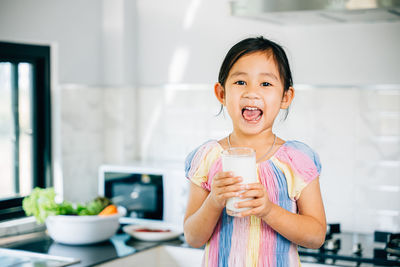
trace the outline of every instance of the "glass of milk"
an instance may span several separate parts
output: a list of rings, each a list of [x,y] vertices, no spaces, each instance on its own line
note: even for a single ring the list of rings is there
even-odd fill
[[[235,176],[239,176],[243,178],[241,184],[257,183],[258,181],[256,167],[256,154],[254,149],[245,147],[237,147],[233,148],[230,148],[222,151],[222,166],[224,172],[231,171]],[[238,197],[233,197],[227,200],[226,209],[227,214],[233,216],[237,215],[236,213],[248,210],[250,208],[234,208],[235,203],[243,201],[250,200],[250,198],[245,199],[241,199]]]

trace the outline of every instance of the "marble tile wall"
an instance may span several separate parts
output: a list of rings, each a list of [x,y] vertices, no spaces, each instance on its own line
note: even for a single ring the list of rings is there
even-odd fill
[[[136,159],[136,135],[135,92],[134,88],[106,88],[84,87],[73,85],[61,86],[60,93],[61,114],[60,119],[60,136],[55,137],[61,139],[61,156],[63,179],[62,183],[65,200],[85,202],[97,196],[97,182],[99,166],[104,163],[115,164],[122,164]]]
[[[400,86],[381,87],[316,87],[298,86],[295,99],[291,107],[287,120],[282,121],[278,118],[274,126],[274,131],[285,140],[295,139],[307,143],[319,153],[323,166],[321,177],[321,186],[328,222],[341,222],[343,230],[366,232],[381,230],[400,231]],[[145,162],[164,161],[183,163],[187,154],[196,147],[209,139],[218,139],[227,135],[231,130],[230,117],[222,115],[216,116],[220,107],[214,96],[212,85],[190,85],[181,84],[174,85],[134,88],[104,88],[62,87],[62,111],[61,121],[62,157],[65,197],[73,201],[85,201],[95,196],[97,192],[97,171],[100,164],[127,164],[138,159]],[[182,184],[187,183],[183,177]]]
[[[321,184],[328,222],[341,222],[343,230],[366,232],[371,232],[378,229],[383,230],[400,231],[400,87],[393,86],[389,88],[329,87],[315,87],[299,86],[287,120],[283,121],[279,117],[275,122],[274,131],[283,138],[288,140],[295,139],[307,143],[319,153],[323,166],[321,177]],[[186,155],[197,146],[209,139],[218,139],[227,135],[231,129],[229,117],[215,116],[220,107],[213,94],[212,85],[172,85],[167,87],[148,87],[139,89],[139,99],[141,110],[139,120],[140,156],[145,160],[170,160],[183,161]],[[149,102],[154,104],[152,109],[145,109]]]
[[[140,88],[139,93],[139,106],[140,110],[139,123],[140,153],[141,159],[145,161],[150,160],[182,161],[189,151],[193,149],[209,139],[219,138],[226,135],[230,129],[230,119],[221,115],[217,117],[220,107],[218,102],[212,94],[213,89],[212,85],[180,85],[175,87],[152,87]]]

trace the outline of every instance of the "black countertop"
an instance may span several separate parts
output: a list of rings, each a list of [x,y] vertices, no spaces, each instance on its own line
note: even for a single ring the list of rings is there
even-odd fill
[[[39,253],[43,253],[49,255],[66,257],[79,259],[81,262],[69,266],[77,267],[88,266],[92,266],[124,257],[155,247],[162,245],[168,245],[184,247],[189,247],[183,240],[183,236],[172,240],[167,241],[149,242],[137,240],[124,233],[119,232],[107,241],[90,245],[66,245],[58,243],[52,240],[48,235],[44,233],[36,238],[22,241],[5,246],[3,248],[13,249]]]
[[[124,257],[149,249],[162,245],[167,245],[183,247],[190,247],[185,243],[183,235],[178,238],[172,240],[160,242],[148,242],[137,240],[120,230],[119,232],[107,241],[91,245],[66,245],[55,242],[44,232],[34,238],[13,243],[2,247],[40,253],[55,256],[59,256],[80,259],[79,263],[69,265],[75,267],[92,266]],[[373,259],[373,255],[374,244],[371,235],[349,234],[342,233],[336,236],[341,238],[342,244],[341,249],[335,253],[324,251],[303,248],[299,246],[299,254],[302,261],[307,262],[326,263],[324,264],[339,266],[400,266],[400,262],[396,259],[388,259],[384,261]],[[362,256],[356,256],[351,253],[351,245],[357,242],[361,242],[365,245]]]
[[[383,250],[385,246],[385,243],[378,243],[374,241],[374,234],[369,234],[345,232],[343,233],[334,234],[333,239],[338,241],[340,245],[337,250],[309,249],[302,247],[298,247],[299,254],[302,259],[313,262],[342,266],[360,266],[364,267],[371,266],[400,266],[400,259],[395,256],[389,256],[386,258],[378,258],[374,257],[374,250]],[[358,255],[353,252],[354,246],[361,243],[362,247],[362,252]]]

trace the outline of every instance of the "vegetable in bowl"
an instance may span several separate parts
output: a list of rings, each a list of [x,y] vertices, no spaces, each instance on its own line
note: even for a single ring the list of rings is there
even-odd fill
[[[83,245],[101,242],[108,239],[114,235],[119,228],[119,218],[125,214],[123,209],[119,212],[116,206],[112,204],[108,198],[98,197],[86,204],[76,204],[66,201],[59,203],[56,202],[56,195],[53,188],[41,189],[43,188],[35,188],[30,195],[24,198],[23,203],[23,208],[28,216],[34,215],[39,225],[45,222],[48,233],[51,238],[57,242],[72,245]]]
[[[91,215],[96,215],[100,214],[103,210],[109,206],[114,208],[108,208],[108,214],[114,214],[119,213],[117,209],[111,202],[108,198],[102,197],[98,197],[94,199],[86,204],[80,204],[74,205],[70,202],[66,201],[60,202],[62,203],[57,203],[55,199],[56,195],[54,188],[42,188],[36,187],[31,194],[23,199],[23,208],[27,216],[34,216],[39,224],[43,224],[47,217],[51,216],[62,215],[76,215],[80,216]],[[112,210],[112,213],[109,212]]]

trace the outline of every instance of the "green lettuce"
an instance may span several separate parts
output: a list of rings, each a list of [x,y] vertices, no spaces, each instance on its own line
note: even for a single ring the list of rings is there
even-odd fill
[[[53,188],[48,188],[44,189],[36,187],[29,196],[23,199],[23,208],[27,216],[35,216],[37,222],[40,224],[44,223],[48,216],[57,215],[61,215],[74,214],[74,209],[71,203],[64,201],[61,203],[56,203],[55,200],[56,194]]]
[[[48,216],[63,215],[96,215],[100,213],[104,208],[110,204],[112,204],[108,198],[98,197],[85,205],[83,204],[77,204],[75,209],[73,204],[67,201],[63,201],[62,203],[56,203],[55,199],[56,195],[54,188],[45,188],[45,189],[36,187],[31,194],[23,199],[23,208],[27,216],[34,216],[39,224],[43,224]]]

